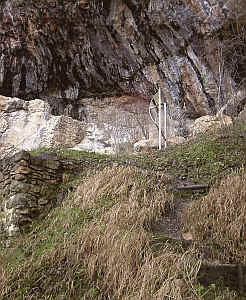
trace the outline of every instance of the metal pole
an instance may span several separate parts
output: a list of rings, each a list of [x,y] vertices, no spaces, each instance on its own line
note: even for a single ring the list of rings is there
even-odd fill
[[[161,100],[162,100],[161,97],[161,89],[159,86],[159,150],[161,150],[161,142],[162,134],[161,136],[162,128],[161,130],[162,123],[161,114],[162,112],[161,109],[162,111],[161,106],[162,106],[161,103],[162,105]]]
[[[167,104],[168,103],[164,102],[164,123],[165,121],[164,126],[165,126],[164,129],[165,147],[166,149],[167,147]]]

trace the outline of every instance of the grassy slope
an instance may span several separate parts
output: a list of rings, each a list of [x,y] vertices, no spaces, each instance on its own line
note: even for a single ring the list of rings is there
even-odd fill
[[[130,157],[107,157],[83,152],[59,151],[59,155],[79,158],[91,168],[88,174],[84,172],[72,180],[65,182],[61,188],[79,187],[68,194],[61,207],[55,208],[42,222],[34,224],[31,232],[12,242],[9,248],[0,247],[0,299],[139,299],[245,299],[245,297],[222,287],[217,283],[208,287],[202,287],[197,280],[197,274],[201,262],[198,258],[203,240],[195,247],[185,250],[178,245],[167,242],[164,237],[154,236],[151,231],[151,225],[165,215],[176,192],[169,188],[184,182],[195,182],[212,184],[236,170],[243,172],[246,155],[246,124],[238,123],[232,128],[227,128],[213,135],[202,136],[193,141],[165,151]],[[199,207],[200,203],[208,203],[216,198],[216,191],[214,196],[199,195],[195,197]],[[194,209],[187,213],[187,222],[194,222]],[[226,243],[228,241],[216,236],[219,242]],[[236,262],[243,263],[240,256],[236,256]],[[195,235],[201,226],[191,232]],[[182,193],[178,196],[186,197],[187,193]],[[203,217],[198,209],[197,216]],[[241,183],[236,191],[243,187]],[[206,222],[202,225],[210,226]]]

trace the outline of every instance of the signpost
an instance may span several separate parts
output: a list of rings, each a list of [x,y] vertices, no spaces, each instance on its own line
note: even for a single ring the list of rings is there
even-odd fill
[[[157,127],[158,129],[159,150],[161,150],[162,146],[162,136],[164,140],[164,147],[167,148],[167,103],[164,99],[164,102],[162,98],[161,88],[159,86],[158,94],[155,95],[153,97],[150,103],[149,108],[149,114],[151,119]],[[162,122],[163,114],[164,116],[164,136],[162,132],[163,129]],[[158,95],[158,105],[156,102],[155,97]],[[155,113],[152,112],[154,111]]]

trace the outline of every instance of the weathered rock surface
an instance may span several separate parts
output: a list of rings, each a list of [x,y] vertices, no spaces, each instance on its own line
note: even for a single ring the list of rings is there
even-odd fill
[[[135,98],[117,100],[123,102],[122,107],[113,105],[112,99],[94,101],[87,99],[87,102],[80,106],[83,110],[84,121],[75,120],[67,115],[74,114],[65,110],[65,115],[53,116],[54,111],[52,105],[42,100],[38,99],[27,101],[17,98],[0,96],[0,158],[8,157],[21,150],[34,150],[41,147],[48,148],[70,148],[78,150],[87,150],[100,153],[111,154],[118,152],[122,144],[127,143],[132,143],[143,136],[148,134],[149,119],[147,113],[147,107],[140,103],[138,107]],[[129,105],[126,101],[130,101]],[[135,101],[132,105],[133,100]]]
[[[30,99],[46,97],[54,99],[66,99],[75,100],[90,96],[134,94],[150,97],[156,90],[154,80],[160,80],[166,99],[173,108],[178,108],[184,111],[186,115],[193,118],[215,113],[233,97],[237,111],[245,100],[243,96],[245,88],[244,80],[246,76],[245,65],[245,36],[240,34],[244,31],[246,17],[245,0],[219,0],[171,0],[104,0],[92,1],[62,0],[42,1],[4,0],[0,4],[0,94]]]
[[[95,123],[88,123],[86,127],[86,133],[85,137],[82,141],[72,148],[74,150],[84,150],[96,152],[102,154],[114,154],[115,152],[114,142],[110,134],[103,127],[99,128]]]
[[[86,135],[82,142],[74,147],[74,149],[81,149],[90,150],[101,153],[111,154],[126,150],[133,150],[132,146],[136,140],[149,136],[149,126],[151,122],[148,112],[148,103],[141,98],[137,97],[123,96],[125,97],[98,99],[99,100],[87,99],[84,102],[87,123],[86,130]]]
[[[80,142],[85,137],[85,124],[66,116],[54,116],[50,114],[51,108],[48,103],[38,99],[27,101],[17,98],[13,98],[0,96],[0,140],[1,152],[0,157],[2,158],[6,156],[13,155],[13,152],[17,152],[21,150],[33,150],[42,147],[50,148],[63,147],[72,147]]]
[[[231,125],[232,123],[232,118],[228,116],[221,114],[214,116],[209,116],[209,115],[201,117],[195,120],[193,125],[190,128],[190,134],[192,135],[196,135],[203,132],[208,132],[208,131],[212,132],[222,127]]]

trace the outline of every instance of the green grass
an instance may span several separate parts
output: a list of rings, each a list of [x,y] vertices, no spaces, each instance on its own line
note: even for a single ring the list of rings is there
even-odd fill
[[[61,158],[78,159],[82,159],[84,158],[88,160],[93,159],[99,160],[102,159],[106,159],[109,157],[108,155],[100,154],[94,152],[84,151],[75,150],[62,148],[39,148],[28,152],[32,155],[37,155],[41,153],[51,153],[49,152],[55,153]]]
[[[237,122],[234,126],[228,127],[209,135],[204,134],[183,144],[172,147],[159,153],[155,153],[148,157],[144,156],[137,157],[136,160],[144,164],[149,165],[150,168],[163,171],[174,175],[177,179],[211,184],[220,179],[230,174],[234,170],[244,167],[246,159],[246,127],[245,123]]]
[[[82,262],[70,262],[66,265],[66,255],[63,257],[58,257],[57,253],[62,251],[64,247],[70,248],[79,238],[80,231],[85,228],[100,215],[100,210],[110,209],[110,206],[105,199],[104,203],[97,203],[96,208],[85,210],[65,206],[56,208],[43,220],[34,224],[31,232],[12,242],[11,248],[0,248],[0,259],[4,257],[2,267],[8,274],[9,280],[7,280],[8,293],[2,293],[1,299],[26,299],[33,293],[35,299],[61,299],[62,295],[67,299],[73,299],[73,293],[75,298],[85,294],[88,299],[94,299],[98,293],[97,288],[92,286],[85,276],[86,271]],[[27,267],[30,275],[21,276]],[[67,294],[67,290],[74,291],[71,293]],[[42,295],[44,288],[46,296]],[[57,295],[54,293],[57,289]],[[68,281],[64,280],[64,276]]]
[[[46,152],[55,152],[61,159],[77,159],[83,166],[81,174],[69,175],[59,188],[69,191],[61,206],[54,208],[43,220],[33,223],[31,231],[12,241],[7,248],[0,246],[0,299],[76,299],[153,300],[164,299],[164,294],[173,295],[178,299],[245,299],[244,295],[229,290],[217,283],[206,287],[199,284],[196,278],[196,272],[199,266],[199,249],[192,249],[187,253],[181,244],[163,235],[154,235],[151,231],[151,224],[163,215],[169,213],[168,205],[164,204],[167,198],[192,197],[193,192],[183,192],[179,194],[170,188],[182,182],[195,182],[212,184],[236,171],[240,173],[246,161],[246,124],[238,122],[233,126],[209,135],[203,135],[184,144],[162,151],[134,156],[124,156],[112,157],[88,152],[62,149],[38,149],[30,153],[34,155]],[[178,291],[174,285],[179,281],[185,286]],[[137,169],[127,169],[128,165],[137,167]],[[115,164],[122,167],[110,168]],[[166,195],[165,185],[170,192]],[[157,197],[164,197],[155,203]],[[168,174],[165,178],[160,176]]]

